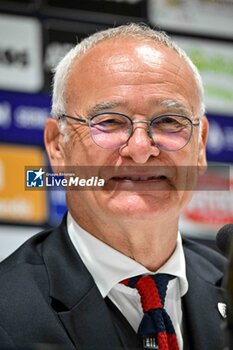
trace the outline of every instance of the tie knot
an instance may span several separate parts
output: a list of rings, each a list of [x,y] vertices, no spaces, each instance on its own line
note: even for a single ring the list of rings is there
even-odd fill
[[[152,275],[138,276],[127,279],[121,282],[121,283],[132,288],[136,288],[141,298],[141,303],[144,313],[150,310],[163,308],[168,284],[169,280],[173,279],[175,277],[168,274],[158,273],[160,274]]]

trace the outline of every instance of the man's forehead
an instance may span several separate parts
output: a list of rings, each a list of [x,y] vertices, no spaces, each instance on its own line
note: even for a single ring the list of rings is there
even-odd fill
[[[146,63],[148,60],[148,63],[157,61],[162,59],[162,56],[166,55],[169,60],[174,63],[174,59],[179,61],[182,59],[177,52],[173,49],[168,47],[164,44],[151,39],[144,39],[125,37],[118,37],[104,40],[98,43],[87,51],[87,52],[76,59],[75,65],[84,64],[88,61],[93,60],[96,62],[102,62],[106,59],[107,61],[111,56],[111,62],[115,61],[131,59],[138,59]]]
[[[137,71],[143,73],[155,69],[162,69],[162,68],[170,70],[175,74],[182,71],[186,74],[193,75],[187,63],[175,50],[153,40],[142,40],[131,38],[115,38],[102,41],[77,58],[72,65],[69,76],[71,78],[75,76],[75,75],[86,78],[89,72],[93,80],[96,74],[102,74],[109,73],[113,74],[123,72],[135,72]]]
[[[152,39],[141,42],[137,39],[119,38],[114,38],[101,42],[77,59],[70,73],[69,82],[67,88],[70,99],[74,100],[74,85],[75,87],[75,100],[83,96],[84,92],[90,96],[95,92],[95,94],[103,90],[108,91],[107,87],[119,86],[122,88],[121,93],[128,87],[133,86],[139,90],[143,84],[149,91],[156,93],[154,86],[166,85],[168,90],[174,87],[174,91],[179,90],[178,85],[185,91],[184,99],[191,89],[194,96],[197,92],[197,88],[193,74],[187,63],[176,51],[160,43],[155,42]],[[89,114],[94,115],[106,109],[101,106],[101,110],[97,108]],[[112,102],[107,99],[102,99],[101,95],[100,102]],[[176,108],[186,115],[184,108]],[[168,99],[172,97],[170,93],[165,97]],[[116,89],[113,93],[118,93]]]

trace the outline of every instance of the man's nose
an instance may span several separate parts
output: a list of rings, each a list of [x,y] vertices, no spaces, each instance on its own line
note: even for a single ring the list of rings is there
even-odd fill
[[[128,141],[128,143],[121,148],[120,151],[120,155],[123,157],[131,157],[134,161],[136,163],[142,164],[146,163],[150,156],[157,156],[160,154],[160,150],[158,149],[149,135],[148,128],[150,127],[145,123],[136,123],[138,124],[134,124],[134,128],[133,133]]]

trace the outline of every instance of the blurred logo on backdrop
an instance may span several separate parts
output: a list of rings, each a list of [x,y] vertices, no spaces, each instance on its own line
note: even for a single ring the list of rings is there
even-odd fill
[[[33,146],[16,145],[4,144],[0,144],[0,221],[12,223],[37,224],[41,225],[48,220],[48,205],[47,196],[45,191],[25,191],[26,184],[25,177],[25,164],[29,163],[33,165],[27,170],[32,170],[28,174],[28,184],[31,186],[42,186],[43,167],[37,165],[45,161],[43,149]]]
[[[42,30],[41,23],[35,18],[23,16],[19,16],[4,14],[0,14],[0,32],[4,34],[0,38],[0,87],[3,89],[33,93],[34,92],[39,92],[43,86],[43,76],[42,53]]]

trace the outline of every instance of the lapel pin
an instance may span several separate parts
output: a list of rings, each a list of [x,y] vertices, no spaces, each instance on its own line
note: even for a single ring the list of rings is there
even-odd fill
[[[154,337],[143,337],[143,349],[146,350],[154,350],[159,349],[159,348]]]
[[[224,319],[227,317],[227,307],[225,303],[219,302],[218,305],[218,310],[221,315]]]

